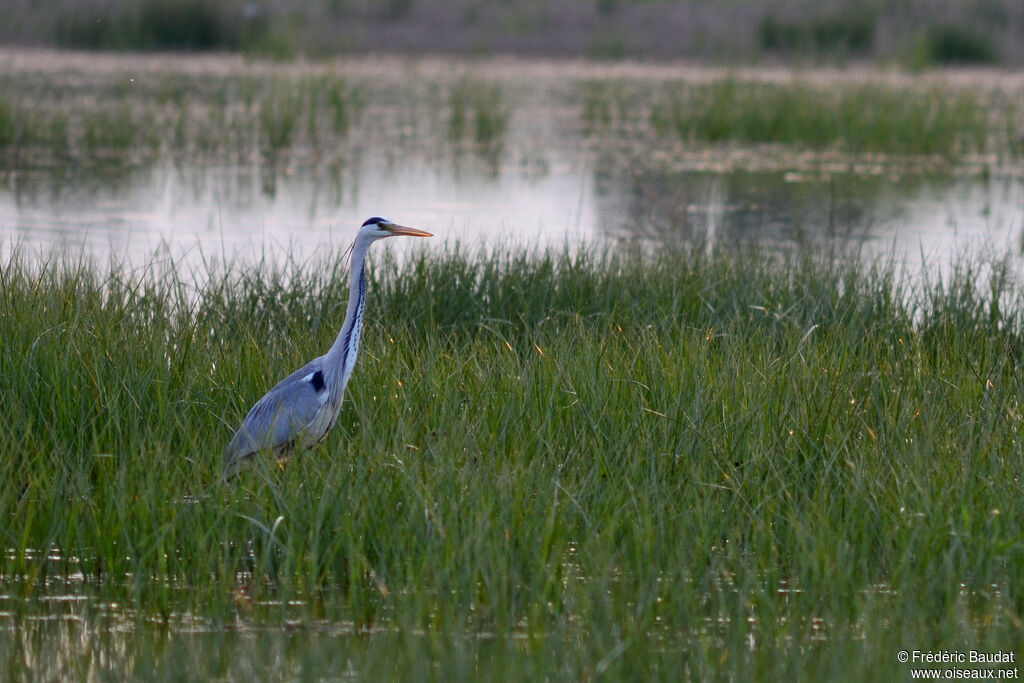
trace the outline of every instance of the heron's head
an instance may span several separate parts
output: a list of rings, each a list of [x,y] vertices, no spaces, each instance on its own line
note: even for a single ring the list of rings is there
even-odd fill
[[[360,234],[377,239],[401,235],[423,237],[432,237],[432,233],[417,229],[396,224],[392,221],[386,218],[376,216],[368,219],[363,223],[360,229]]]

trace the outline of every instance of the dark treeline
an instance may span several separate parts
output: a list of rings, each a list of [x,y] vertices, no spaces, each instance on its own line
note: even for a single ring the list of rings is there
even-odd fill
[[[510,54],[601,58],[690,58],[720,61],[776,60],[801,63],[845,63],[850,60],[897,62],[916,69],[945,64],[1013,65],[1024,62],[1024,6],[1014,0],[958,2],[951,0],[837,0],[822,3],[809,0],[758,0],[742,3],[719,3],[706,0],[559,0],[543,3],[515,0],[493,3],[480,0],[386,0],[317,0],[248,2],[244,0],[60,0],[56,2],[5,8],[0,26],[0,41],[10,44],[105,50],[193,50],[242,51],[279,58],[360,52],[471,55]]]

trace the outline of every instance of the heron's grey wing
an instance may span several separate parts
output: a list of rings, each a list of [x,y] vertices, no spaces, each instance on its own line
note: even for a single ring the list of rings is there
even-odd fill
[[[291,374],[276,385],[253,406],[225,450],[223,462],[226,473],[246,457],[263,450],[285,450],[301,436],[302,431],[312,423],[327,401],[327,392],[324,384],[320,357]]]

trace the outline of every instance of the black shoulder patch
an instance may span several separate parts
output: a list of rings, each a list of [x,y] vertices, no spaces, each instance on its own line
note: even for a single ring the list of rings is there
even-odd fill
[[[318,370],[313,373],[309,380],[314,390],[318,393],[322,391],[325,387],[324,377],[322,371]]]

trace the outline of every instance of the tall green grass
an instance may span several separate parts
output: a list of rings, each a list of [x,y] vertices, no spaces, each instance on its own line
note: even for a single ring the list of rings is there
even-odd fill
[[[451,112],[448,121],[448,134],[452,140],[457,142],[469,136],[476,145],[483,147],[501,145],[507,131],[509,114],[503,101],[501,88],[495,85],[472,80],[463,80],[456,83],[451,89],[449,100]]]
[[[993,120],[1014,119],[1013,109],[992,106],[981,92],[937,86],[929,88],[901,88],[873,85],[840,87],[816,86],[800,83],[780,85],[726,78],[715,82],[670,90],[666,99],[656,103],[652,111],[652,125],[663,133],[675,132],[682,140],[739,143],[774,143],[810,149],[835,149],[843,152],[924,155],[939,155],[951,158],[980,153],[1006,144],[993,135]]]
[[[163,157],[192,161],[249,159],[255,155],[311,157],[356,155],[359,141],[372,140],[377,147],[408,146],[413,138],[419,154],[433,142],[475,152],[497,170],[521,141],[511,125],[514,116],[537,117],[523,105],[525,91],[505,78],[433,76],[425,78],[396,70],[394,79],[372,82],[363,76],[345,76],[323,66],[289,70],[271,68],[231,69],[198,77],[174,62],[165,70],[135,76],[125,68],[84,78],[74,69],[40,74],[27,67],[0,76],[0,157],[13,166],[46,166],[56,162],[152,162]],[[940,84],[931,85],[774,83],[728,76],[705,82],[650,77],[634,80],[569,76],[563,85],[571,95],[552,95],[540,105],[571,147],[578,130],[584,137],[652,157],[675,154],[690,144],[778,145],[797,152],[898,157],[927,156],[955,163],[973,155],[1009,160],[1020,157],[1021,94],[994,86],[971,88]]]
[[[353,125],[358,124],[366,105],[365,85],[325,70],[294,77],[237,73],[210,77],[198,82],[186,73],[169,71],[127,85],[120,79],[97,78],[84,87],[62,81],[67,74],[51,79],[18,73],[0,79],[0,154],[15,164],[44,165],[53,162],[153,161],[163,155],[179,159],[248,158],[257,152],[275,156],[295,149],[310,155],[343,143]]]
[[[898,649],[1014,649],[1020,644],[1024,550],[1021,534],[1021,302],[1004,261],[965,261],[947,280],[908,284],[891,268],[816,258],[678,246],[645,255],[640,249],[477,252],[456,248],[397,261],[382,249],[373,259],[363,351],[337,428],[320,448],[299,454],[283,470],[267,461],[229,486],[218,485],[220,453],[245,411],[274,381],[328,347],[345,312],[346,276],[337,254],[306,265],[217,265],[194,275],[156,264],[138,271],[59,259],[40,266],[16,254],[0,268],[0,466],[2,662],[6,676],[164,675],[184,659],[200,677],[303,676],[573,677],[861,679],[907,677]]]

